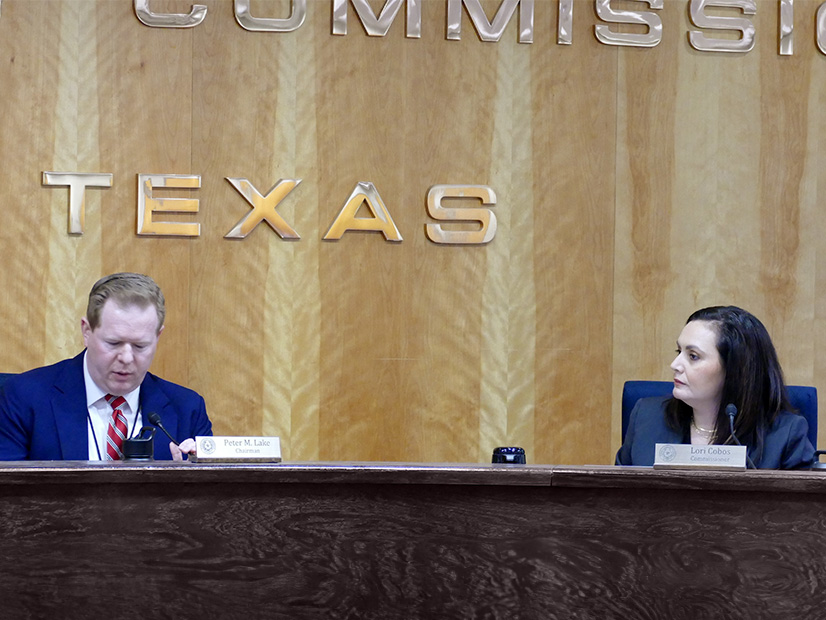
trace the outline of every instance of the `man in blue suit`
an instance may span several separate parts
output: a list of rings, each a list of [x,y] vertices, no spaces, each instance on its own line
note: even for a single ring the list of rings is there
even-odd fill
[[[195,451],[194,436],[213,434],[203,398],[195,392],[148,373],[164,325],[165,305],[163,294],[152,279],[142,274],[120,273],[101,278],[92,288],[85,316],[80,323],[86,349],[76,357],[10,377],[0,393],[0,460],[120,460],[123,440],[138,434],[143,426],[151,426],[147,417],[156,412],[164,428],[181,444],[155,440],[155,460],[179,460]]]

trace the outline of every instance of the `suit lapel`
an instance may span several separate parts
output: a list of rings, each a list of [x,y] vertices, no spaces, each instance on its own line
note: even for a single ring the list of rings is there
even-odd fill
[[[182,439],[177,437],[178,421],[178,415],[165,393],[159,387],[155,376],[147,373],[141,386],[141,393],[140,397],[142,417],[142,425],[147,426],[152,426],[147,419],[152,412],[159,414],[163,425],[178,442]],[[171,455],[168,446],[169,442],[167,436],[159,429],[154,436],[154,450],[156,459],[170,459]]]
[[[83,351],[61,370],[54,383],[51,405],[57,431],[61,455],[64,460],[88,460],[88,416],[83,369]],[[141,386],[141,423],[145,426],[151,426],[147,418],[150,413],[155,412],[159,414],[165,428],[178,440],[178,415],[168,398],[158,386],[156,378],[148,372]],[[155,442],[155,458],[171,458],[166,437],[163,433],[156,433]]]
[[[88,460],[88,435],[86,398],[83,374],[83,353],[81,353],[62,369],[54,384],[54,394],[51,400],[52,410],[57,430],[61,454],[64,460]]]

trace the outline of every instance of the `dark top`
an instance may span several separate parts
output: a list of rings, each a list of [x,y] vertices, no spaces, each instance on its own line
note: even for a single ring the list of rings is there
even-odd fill
[[[0,394],[0,460],[89,460],[88,417],[83,369],[83,352],[76,357],[10,377],[6,381]],[[196,392],[147,373],[141,385],[140,396],[141,423],[150,427],[147,417],[154,412],[160,415],[163,426],[179,441],[199,435],[212,435],[212,426],[206,412],[204,399]],[[159,432],[154,439],[154,458],[158,460],[172,460],[167,437]]]
[[[624,442],[616,456],[615,465],[654,466],[655,443],[688,443],[690,439],[681,432],[671,429],[666,422],[665,413],[666,404],[671,397],[659,397],[641,398],[632,410]],[[804,417],[798,414],[784,411],[780,413],[763,437],[762,446],[747,444],[747,453],[757,468],[770,469],[794,469],[809,468],[814,460],[814,448],[807,437],[808,425]]]

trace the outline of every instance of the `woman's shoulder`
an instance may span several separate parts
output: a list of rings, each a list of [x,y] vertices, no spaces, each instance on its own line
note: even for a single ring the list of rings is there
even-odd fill
[[[771,425],[770,429],[773,431],[779,430],[790,427],[804,427],[808,428],[808,424],[804,416],[800,413],[786,410],[782,410],[778,414]]]
[[[808,438],[808,424],[804,416],[795,412],[781,411],[775,418],[765,436],[763,447],[763,458],[759,467],[774,469],[796,469],[809,467],[814,457],[814,449]]]
[[[645,397],[638,400],[634,406],[634,410],[647,412],[652,411],[663,411],[665,408],[667,403],[672,398],[669,394],[668,396],[657,396]]]
[[[654,396],[639,399],[634,406],[631,413],[631,418],[636,427],[653,425],[660,426],[664,424],[666,406],[671,397],[669,396]]]
[[[809,425],[806,419],[801,413],[785,410],[779,412],[767,430],[764,440],[768,443],[780,441],[786,443],[796,443],[808,438]]]

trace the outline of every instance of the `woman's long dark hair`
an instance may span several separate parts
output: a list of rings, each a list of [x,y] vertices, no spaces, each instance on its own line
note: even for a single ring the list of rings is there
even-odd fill
[[[763,324],[749,312],[735,306],[715,306],[696,311],[688,319],[686,324],[695,321],[708,321],[717,332],[717,349],[721,358],[725,376],[720,407],[717,417],[715,434],[711,442],[716,444],[731,443],[729,419],[725,412],[726,405],[733,403],[737,408],[735,431],[742,444],[760,448],[763,436],[781,411],[792,411],[781,367],[769,334]],[[666,408],[666,420],[672,429],[688,433],[693,413],[691,406],[672,397]]]

